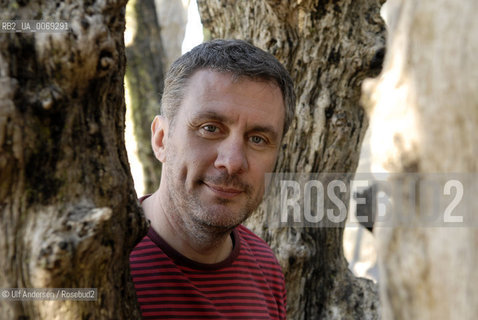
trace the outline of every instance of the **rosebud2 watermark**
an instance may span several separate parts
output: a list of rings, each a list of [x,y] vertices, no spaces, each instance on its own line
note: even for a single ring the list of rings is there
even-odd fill
[[[478,174],[418,174],[414,173],[398,174],[353,174],[349,173],[339,174],[335,173],[327,174],[279,174],[268,176],[269,193],[266,199],[266,212],[269,226],[286,227],[342,227],[350,214],[355,216],[354,222],[365,224],[377,224],[383,227],[403,226],[416,227],[469,227],[478,226],[478,218],[475,214],[477,203],[473,196],[478,192]]]

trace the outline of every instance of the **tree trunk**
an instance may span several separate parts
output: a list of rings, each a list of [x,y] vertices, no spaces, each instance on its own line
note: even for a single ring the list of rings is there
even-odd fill
[[[127,68],[126,79],[128,83],[129,94],[131,99],[131,113],[133,117],[134,131],[137,142],[138,156],[143,168],[144,188],[145,193],[152,193],[158,188],[161,174],[161,164],[155,157],[151,147],[151,133],[150,124],[155,115],[160,114],[160,103],[164,85],[164,77],[166,72],[164,51],[154,0],[136,0],[130,4],[132,10],[136,28],[132,44],[126,48],[127,62]]]
[[[283,143],[283,151],[275,168],[280,172],[322,173],[327,172],[354,172],[358,162],[361,143],[367,127],[367,119],[359,103],[361,84],[364,78],[377,75],[381,69],[384,41],[384,26],[379,14],[381,0],[343,1],[246,1],[242,2],[221,0],[213,4],[209,1],[198,0],[202,22],[214,37],[244,39],[272,53],[286,66],[295,82],[297,97],[297,108],[296,117]],[[279,211],[279,203],[267,200],[247,224],[259,235],[267,240],[276,253],[285,273],[288,293],[288,319],[376,319],[379,305],[377,290],[371,281],[355,278],[348,269],[343,253],[342,242],[344,221],[331,228],[321,224],[305,228],[284,227],[272,229],[268,225],[266,210]],[[349,193],[342,195],[342,200],[348,204]]]
[[[185,31],[186,23],[186,12],[181,0],[134,0],[128,4],[128,8],[133,12],[131,17],[134,21],[135,33],[132,44],[126,48],[127,62],[126,76],[131,102],[130,108],[133,116],[134,132],[137,142],[138,154],[143,170],[145,194],[152,193],[158,188],[161,174],[161,163],[155,157],[151,147],[151,132],[150,125],[155,115],[159,114],[165,74],[171,63],[181,55],[181,46]]]
[[[465,183],[463,203],[467,206],[465,210],[472,218],[478,211],[478,204],[476,200],[476,173],[478,169],[478,61],[475,56],[478,49],[478,21],[476,17],[478,3],[473,0],[460,1],[448,0],[395,1],[388,3],[391,9],[389,16],[390,38],[383,72],[379,79],[367,81],[364,85],[364,101],[371,115],[373,158],[376,163],[389,171],[401,173],[401,179],[408,171],[417,172],[421,182],[430,177],[431,173],[447,176],[451,173],[466,173],[460,177],[471,177],[474,190]],[[478,264],[478,232],[475,224],[461,225],[454,229],[445,223],[439,229],[425,225],[413,228],[399,225],[377,229],[378,251],[381,269],[381,292],[384,319],[475,319],[478,312],[478,274],[475,269]],[[402,211],[402,215],[408,214],[416,221],[437,211],[434,203],[428,203],[424,192],[416,194],[420,207],[410,212]],[[404,199],[394,199],[395,203],[408,201],[413,194],[405,194]]]
[[[2,19],[25,20],[47,18],[70,21],[71,33],[0,33],[0,230],[0,288],[97,288],[98,298],[94,302],[74,301],[18,301],[0,300],[1,319],[132,319],[140,317],[129,270],[129,252],[146,231],[146,224],[138,206],[124,146],[124,117],[125,111],[123,81],[125,64],[123,35],[125,1],[93,2],[89,1],[63,2],[47,1],[40,4],[30,2],[14,5],[2,4]]]
[[[161,36],[163,45],[165,52],[165,70],[167,70],[175,60],[181,56],[182,48],[182,44],[185,36],[187,21],[188,23],[188,9],[186,5],[183,5],[183,0],[155,0],[156,10],[161,31]]]

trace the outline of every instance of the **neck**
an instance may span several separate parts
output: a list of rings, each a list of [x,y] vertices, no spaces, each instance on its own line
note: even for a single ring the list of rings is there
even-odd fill
[[[143,201],[142,205],[146,218],[150,220],[152,228],[172,247],[183,255],[192,260],[197,262],[209,264],[217,263],[223,261],[230,255],[233,246],[230,232],[222,233],[212,232],[201,226],[193,224],[192,221],[185,221],[185,213],[181,214],[180,209],[171,205],[171,201],[161,189],[161,187],[157,191]]]

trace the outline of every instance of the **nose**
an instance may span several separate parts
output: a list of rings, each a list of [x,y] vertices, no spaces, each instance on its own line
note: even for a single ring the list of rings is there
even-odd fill
[[[248,164],[247,157],[245,151],[245,145],[244,141],[241,136],[236,138],[231,137],[222,141],[218,147],[217,153],[217,157],[214,164],[217,169],[226,170],[229,175],[238,174],[243,172],[248,169]]]

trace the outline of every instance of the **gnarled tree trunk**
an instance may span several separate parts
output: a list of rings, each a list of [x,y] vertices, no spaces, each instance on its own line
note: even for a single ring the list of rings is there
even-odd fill
[[[341,1],[276,1],[268,0],[239,2],[223,0],[214,2],[198,0],[202,21],[213,37],[244,39],[272,53],[286,66],[295,82],[297,97],[297,114],[288,134],[284,139],[282,151],[276,169],[281,172],[354,172],[357,166],[361,144],[368,122],[363,110],[359,105],[360,89],[363,79],[379,74],[384,51],[384,26],[379,14],[381,0]],[[342,242],[344,222],[336,224],[334,228],[326,228],[323,223],[307,228],[285,227],[274,229],[268,227],[266,210],[279,210],[279,202],[266,202],[247,223],[254,231],[268,241],[275,252],[285,272],[288,292],[288,319],[377,319],[379,303],[376,286],[369,280],[355,278],[348,269],[343,253]],[[349,195],[344,193],[343,199],[346,204]]]
[[[2,19],[14,19],[24,20],[45,18],[68,21],[72,30],[67,33],[0,33],[0,231],[0,288],[97,288],[98,297],[96,301],[18,301],[0,300],[2,319],[132,319],[140,316],[129,271],[129,253],[135,243],[146,231],[146,225],[139,208],[130,173],[124,145],[124,118],[125,110],[123,80],[125,64],[123,35],[125,1],[92,2],[88,1],[64,2],[46,1],[41,3],[24,2],[13,5],[2,3]]]
[[[385,169],[404,175],[411,171],[416,173],[417,183],[437,173],[446,178],[451,173],[466,173],[459,176],[457,182],[463,184],[463,197],[456,198],[455,190],[451,195],[465,206],[466,218],[475,218],[478,211],[476,175],[478,168],[478,61],[475,56],[478,49],[478,21],[476,17],[478,3],[473,0],[456,1],[452,0],[389,1],[391,10],[389,14],[390,38],[383,72],[378,80],[367,81],[364,87],[364,101],[371,115],[372,148],[374,161]],[[394,201],[406,202],[412,197],[416,197],[418,205],[410,212],[396,212],[403,216],[409,214],[414,221],[420,221],[421,217],[435,215],[443,222],[438,229],[426,224],[412,227],[400,225],[388,226],[376,230],[381,273],[381,292],[384,319],[475,319],[478,312],[478,274],[475,269],[478,264],[478,232],[475,224],[461,223],[454,229],[451,223],[445,221],[444,211],[437,212],[437,202],[427,202],[428,193],[405,194],[405,198]],[[447,193],[441,184],[443,193],[438,195],[443,198]],[[467,177],[471,177],[472,184],[464,183]]]

